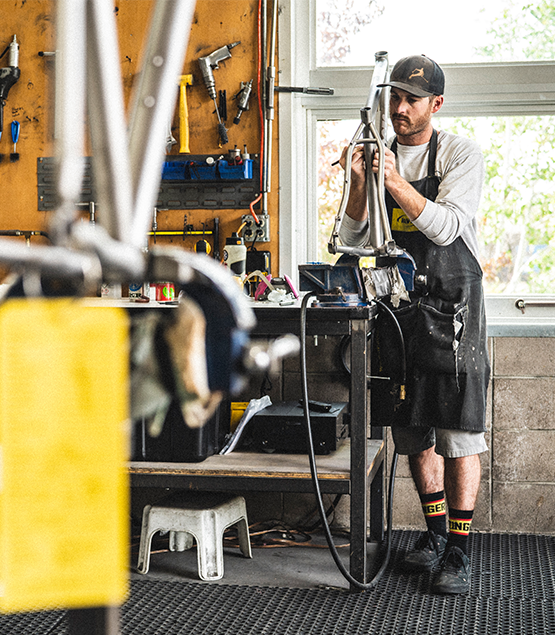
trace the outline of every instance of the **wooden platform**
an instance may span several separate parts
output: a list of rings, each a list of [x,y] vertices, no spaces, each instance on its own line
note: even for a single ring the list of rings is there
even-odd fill
[[[129,462],[129,472],[131,476],[131,485],[135,487],[168,487],[190,489],[215,490],[275,491],[306,492],[313,491],[308,455],[282,454],[270,454],[247,452],[233,452],[226,456],[214,455],[199,463]],[[323,492],[350,494],[351,489],[350,456],[350,440],[346,440],[336,451],[328,455],[316,456],[319,483]],[[367,475],[370,482],[383,460],[384,444],[382,440],[368,440],[368,465]]]

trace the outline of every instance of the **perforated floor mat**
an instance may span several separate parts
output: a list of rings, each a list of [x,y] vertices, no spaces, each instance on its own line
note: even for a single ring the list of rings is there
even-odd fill
[[[555,538],[545,536],[472,534],[472,577],[470,594],[463,596],[439,596],[429,593],[433,574],[403,574],[396,565],[402,555],[417,539],[417,533],[397,531],[394,536],[390,566],[375,590],[363,594],[331,589],[301,589],[219,585],[150,579],[132,581],[129,599],[121,611],[121,635],[430,635],[555,635]],[[0,633],[14,635],[68,635],[64,611],[0,616]]]

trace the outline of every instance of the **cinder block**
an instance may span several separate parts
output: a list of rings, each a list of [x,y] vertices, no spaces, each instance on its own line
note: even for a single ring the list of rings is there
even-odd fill
[[[278,518],[281,518],[283,506],[283,494],[276,492],[240,492],[245,499],[247,507],[247,512],[249,523],[255,523],[262,522]]]
[[[282,400],[283,375],[281,374],[271,374],[269,384],[262,375],[253,376],[249,378],[247,385],[243,388],[239,394],[233,396],[233,401],[238,402],[247,402],[251,400],[260,398],[261,394],[261,389],[263,382],[266,393],[274,403]]]
[[[493,486],[493,531],[504,532],[521,532],[543,534],[555,534],[555,484],[519,483],[496,482]]]
[[[302,521],[303,524],[315,522],[318,518],[318,514],[315,497],[313,494],[291,493],[283,493],[283,510],[282,519],[285,524],[298,527]]]
[[[537,378],[496,378],[494,389],[495,426],[497,430],[504,429],[520,429],[555,430],[555,378]]]
[[[555,479],[555,432],[549,431],[521,430],[497,430],[494,435],[493,450],[493,481],[526,482],[542,482],[552,483]]]
[[[419,497],[417,491],[411,478],[397,477],[395,481],[393,513],[393,524],[394,528],[407,528],[423,530],[426,527]]]
[[[338,372],[347,374],[341,360],[340,346],[341,338],[337,336],[316,335],[318,336],[307,336],[306,341],[306,350],[307,372],[320,372],[323,368],[329,372]],[[284,359],[284,370],[287,372],[299,372],[300,354]]]
[[[523,338],[497,337],[494,344],[494,376],[523,377],[555,377],[555,338]]]
[[[492,508],[491,491],[489,482],[485,480],[482,480],[479,491],[472,523],[472,529],[479,531],[489,531],[492,527]]]
[[[349,379],[340,377],[329,373],[313,373],[307,376],[309,399],[318,401],[333,402],[349,402]],[[302,398],[302,386],[300,373],[285,373],[283,380],[283,390],[284,400],[296,400]]]

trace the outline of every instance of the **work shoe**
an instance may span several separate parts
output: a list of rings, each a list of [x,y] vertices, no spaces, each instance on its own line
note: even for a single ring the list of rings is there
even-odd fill
[[[446,538],[430,530],[421,535],[413,550],[406,554],[402,563],[403,570],[411,571],[431,571],[437,564],[441,562],[447,542]]]
[[[446,552],[442,563],[440,571],[432,586],[432,591],[436,593],[447,594],[460,594],[468,592],[470,585],[470,564],[468,556],[459,548],[455,546],[450,546]]]

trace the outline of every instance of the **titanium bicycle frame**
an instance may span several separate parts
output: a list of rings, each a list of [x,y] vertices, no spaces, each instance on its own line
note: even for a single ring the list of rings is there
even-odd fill
[[[403,253],[396,245],[392,237],[385,202],[384,168],[385,148],[384,139],[386,135],[389,112],[389,90],[378,86],[388,80],[388,56],[386,52],[380,51],[375,54],[375,64],[366,106],[361,109],[361,121],[348,147],[344,175],[344,185],[342,197],[328,244],[328,251],[333,254],[338,253],[352,254],[360,257],[369,256],[397,256]],[[339,244],[339,234],[350,195],[352,156],[358,145],[363,145],[366,167],[366,186],[370,243],[363,247],[351,247]],[[374,174],[370,168],[376,148],[379,152],[378,173]]]

